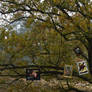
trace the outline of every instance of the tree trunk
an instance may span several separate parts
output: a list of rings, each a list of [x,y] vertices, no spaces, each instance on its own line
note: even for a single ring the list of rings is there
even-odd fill
[[[89,71],[92,76],[92,39],[91,37],[88,41],[88,59]]]

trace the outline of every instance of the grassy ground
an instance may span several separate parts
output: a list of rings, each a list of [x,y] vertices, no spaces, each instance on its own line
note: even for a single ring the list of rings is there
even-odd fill
[[[76,78],[71,79],[70,78],[68,82],[65,80],[57,80],[54,78],[55,79],[47,80],[42,79],[39,81],[33,81],[35,82],[27,81],[27,83],[25,79],[22,79],[11,84],[0,84],[0,92],[92,92],[92,84],[89,83],[85,81],[80,80]],[[7,80],[10,81],[14,79],[12,79]],[[68,87],[72,87],[73,88],[68,88]],[[4,80],[3,82],[5,82]],[[68,90],[69,89],[71,90]]]

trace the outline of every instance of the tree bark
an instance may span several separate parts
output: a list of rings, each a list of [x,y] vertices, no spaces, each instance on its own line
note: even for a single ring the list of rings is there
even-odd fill
[[[88,59],[89,71],[92,76],[92,38],[91,38],[89,39],[88,40]]]

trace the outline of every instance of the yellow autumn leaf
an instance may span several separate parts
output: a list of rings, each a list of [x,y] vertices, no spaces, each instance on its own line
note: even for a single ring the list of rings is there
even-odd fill
[[[34,19],[35,18],[29,17],[31,18],[28,18],[26,23],[26,27],[30,27],[30,24],[33,23]]]
[[[54,3],[59,4],[61,1],[62,0],[53,0]]]

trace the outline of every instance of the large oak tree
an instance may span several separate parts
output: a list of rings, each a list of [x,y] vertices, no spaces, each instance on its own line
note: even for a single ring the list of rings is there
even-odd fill
[[[38,22],[40,23],[38,27],[40,27],[44,29],[47,28],[51,28],[53,29],[61,35],[66,41],[70,41],[77,40],[81,42],[84,46],[85,47],[88,54],[88,61],[90,73],[92,74],[92,50],[91,52],[92,46],[92,31],[91,33],[92,27],[91,29],[92,21],[92,15],[91,17],[92,11],[92,4],[91,0],[56,0],[42,0],[44,1],[38,0],[19,0],[21,1],[15,0],[0,0],[0,12],[4,21],[6,21],[6,24],[11,24],[17,21],[24,20],[26,25],[26,27],[30,27],[30,25],[35,25],[36,22]]]

